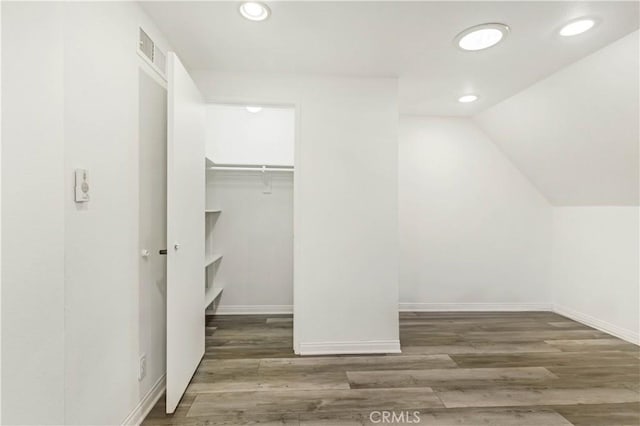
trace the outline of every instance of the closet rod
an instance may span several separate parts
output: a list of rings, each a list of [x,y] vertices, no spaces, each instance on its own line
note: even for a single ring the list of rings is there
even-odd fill
[[[276,167],[262,166],[235,166],[227,165],[223,166],[219,165],[208,167],[208,170],[217,170],[240,171],[253,171],[268,172],[293,172],[294,168],[291,166],[280,166]]]

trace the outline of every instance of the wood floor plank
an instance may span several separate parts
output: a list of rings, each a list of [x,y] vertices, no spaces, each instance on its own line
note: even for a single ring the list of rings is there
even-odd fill
[[[330,372],[309,374],[305,373],[287,372],[281,372],[277,374],[266,374],[263,372],[250,376],[244,375],[233,376],[222,379],[217,376],[209,376],[206,381],[202,379],[195,381],[193,379],[186,392],[195,393],[207,393],[241,391],[257,391],[279,389],[311,390],[330,389],[350,389],[346,373],[338,371],[334,372]]]
[[[267,413],[339,412],[347,410],[360,411],[368,409],[373,410],[400,410],[413,407],[443,407],[442,403],[430,388],[409,388],[407,389],[397,389],[392,392],[386,389],[315,390],[275,390],[268,392],[226,392],[212,394],[208,393],[198,394],[192,404],[187,417],[193,416],[231,414],[239,412]]]
[[[437,426],[478,426],[482,425],[493,426],[571,426],[571,423],[565,418],[552,409],[544,408],[531,408],[521,407],[507,408],[502,407],[498,408],[475,408],[469,409],[463,408],[451,409],[419,410],[420,425]],[[381,424],[375,422],[377,418],[372,420],[365,417],[365,425]]]
[[[615,338],[605,338],[601,339],[573,339],[569,340],[565,339],[551,340],[546,340],[545,343],[563,351],[583,352],[586,351],[630,351],[638,354],[640,351],[639,347],[623,340]]]
[[[470,331],[463,334],[463,337],[470,342],[501,342],[505,343],[528,342],[540,341],[556,339],[581,339],[604,338],[610,338],[610,336],[600,331],[588,329],[586,330],[562,329],[556,330],[506,331]]]
[[[257,371],[261,360],[240,358],[233,358],[235,359],[219,360],[202,360],[197,371],[221,372],[225,371],[236,372],[240,372],[249,370],[253,370]]]
[[[214,335],[215,338],[220,339],[229,339],[252,340],[256,339],[269,340],[280,337],[285,338],[291,338],[292,334],[290,329],[272,326],[265,329],[265,327],[256,327],[258,326],[249,328],[247,327],[241,329],[219,328]],[[272,325],[274,323],[267,323]]]
[[[165,398],[161,397],[147,416],[143,423],[145,425],[159,425],[172,424],[170,423],[166,423],[172,421],[177,422],[181,419],[185,418],[190,408],[192,403],[195,399],[196,394],[184,394],[174,413],[171,415],[167,415],[165,411]]]
[[[293,324],[293,318],[268,318],[266,322],[268,323],[266,324],[274,324],[278,323],[289,324]]]
[[[455,368],[456,366],[449,355],[440,354],[438,355],[380,356],[364,356],[320,357],[300,357],[288,359],[263,359],[259,367],[260,371],[271,370],[275,372],[280,371],[294,372],[295,371],[312,372],[335,371],[358,371],[390,369],[419,369],[442,368]]]
[[[251,413],[243,413],[239,412],[229,415],[211,415],[184,417],[166,416],[162,418],[146,419],[143,425],[146,426],[209,426],[213,425],[226,426],[251,425],[270,426],[299,426],[300,422],[297,414],[293,414]]]
[[[571,366],[575,367],[582,366],[626,365],[634,366],[638,365],[637,359],[633,353],[618,351],[608,351],[606,352],[592,352],[586,353],[582,352],[578,353],[572,352],[509,354],[489,354],[481,355],[473,354],[469,355],[463,354],[454,354],[450,357],[461,367],[471,368],[480,367],[523,367],[530,366],[553,367]]]
[[[636,402],[640,401],[640,393],[627,389],[600,387],[592,387],[590,388],[564,389],[537,389],[533,390],[517,388],[511,389],[477,389],[436,392],[446,407],[495,407],[518,406],[564,405],[587,404],[620,403]]]
[[[526,383],[531,381],[557,379],[557,376],[546,369],[541,367],[515,367],[513,368],[478,368],[468,369],[464,368],[446,369],[404,370],[362,371],[348,371],[347,375],[350,385],[355,388],[377,388],[430,387],[445,384],[452,387],[462,387],[469,381],[485,383],[492,382],[512,383],[519,381]]]
[[[558,376],[559,380],[558,386],[570,387],[571,386],[580,386],[585,387],[598,386],[604,383],[608,386],[622,387],[638,391],[640,391],[640,368],[635,365],[618,366],[614,365],[599,365],[601,366],[581,367],[549,367],[549,370]]]
[[[518,343],[514,344],[508,343],[488,343],[451,345],[417,346],[410,345],[402,348],[403,354],[498,354],[521,353],[552,352],[561,352],[561,349],[546,343],[533,342],[535,343]]]
[[[608,404],[575,405],[555,406],[550,408],[552,408],[576,426],[636,426],[640,425],[640,403],[636,402],[630,403]]]
[[[270,349],[254,348],[235,348],[229,349],[207,350],[204,355],[204,359],[209,359],[213,360],[218,359],[236,359],[238,349],[241,349],[244,355],[248,359],[258,359],[274,357],[280,358],[289,357],[293,358],[295,355],[292,350],[284,348],[274,348]]]
[[[335,412],[327,413],[321,412],[323,413],[301,413],[298,417],[300,426],[361,426],[365,424],[365,419],[366,415],[358,412]]]
[[[566,328],[585,329],[589,329],[591,328],[587,326],[577,322],[569,320],[566,320],[562,321],[552,321],[548,323],[550,325],[557,328]]]

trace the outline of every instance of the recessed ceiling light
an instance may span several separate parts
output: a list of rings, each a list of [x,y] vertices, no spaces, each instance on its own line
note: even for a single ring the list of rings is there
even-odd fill
[[[246,106],[246,110],[251,113],[257,113],[261,111],[262,111],[262,107],[258,106]]]
[[[579,19],[571,22],[564,26],[560,31],[560,36],[572,36],[580,34],[585,32],[592,28],[595,24],[595,21],[592,19]]]
[[[458,98],[458,101],[461,103],[470,103],[476,101],[478,98],[478,96],[474,95],[465,95]]]
[[[239,10],[242,16],[249,20],[256,21],[262,21],[268,18],[270,14],[270,9],[265,4],[258,2],[245,2],[240,5]]]
[[[474,51],[486,49],[495,45],[505,38],[509,31],[509,27],[503,24],[495,23],[487,23],[468,28],[456,36],[454,40],[457,46],[463,50],[470,51]]]

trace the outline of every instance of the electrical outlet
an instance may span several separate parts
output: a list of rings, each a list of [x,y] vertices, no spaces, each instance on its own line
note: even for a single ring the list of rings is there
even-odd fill
[[[145,378],[146,374],[146,354],[142,354],[139,359],[139,364],[138,381],[142,381]]]

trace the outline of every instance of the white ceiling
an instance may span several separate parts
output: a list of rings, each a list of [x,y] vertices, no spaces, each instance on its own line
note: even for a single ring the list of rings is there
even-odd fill
[[[501,149],[547,198],[554,205],[639,205],[640,161],[639,143],[640,97],[640,33],[636,32],[573,64],[473,118]]]
[[[143,2],[142,6],[156,23],[190,69],[204,69],[280,73],[317,73],[353,76],[399,76],[400,111],[407,114],[444,115],[473,115],[520,91],[556,71],[638,28],[639,3],[635,2],[281,2],[267,2],[272,10],[272,16],[265,22],[249,22],[238,14],[238,2]],[[454,47],[453,38],[465,28],[485,22],[499,22],[511,26],[511,33],[502,44],[481,52],[463,52]],[[559,28],[569,20],[587,15],[597,17],[601,22],[589,32],[572,38],[562,38],[557,35]],[[472,104],[459,104],[456,97],[469,92],[479,94],[480,100]]]

